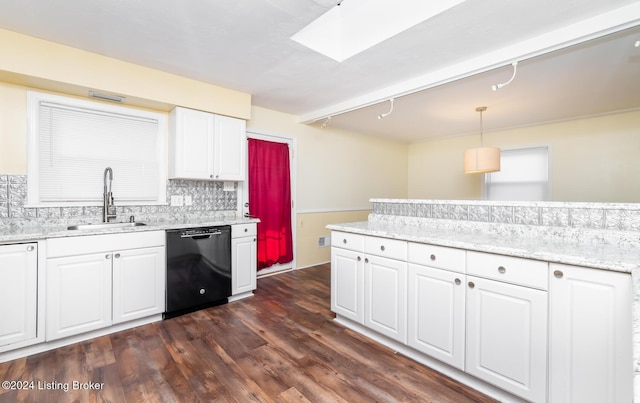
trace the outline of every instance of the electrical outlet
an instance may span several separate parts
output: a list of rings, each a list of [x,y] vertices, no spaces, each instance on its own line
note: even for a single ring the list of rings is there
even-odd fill
[[[194,203],[192,201],[192,197],[191,195],[187,195],[185,196],[184,197],[184,205],[186,206],[190,206]]]
[[[184,204],[184,200],[182,195],[172,195],[171,198],[171,206],[177,207],[185,205]]]

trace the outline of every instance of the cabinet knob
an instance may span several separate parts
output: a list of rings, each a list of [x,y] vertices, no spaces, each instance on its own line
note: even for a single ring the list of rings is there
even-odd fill
[[[215,177],[212,175],[210,175],[210,178],[213,179]]]
[[[120,253],[116,253],[115,256],[115,258],[120,258],[121,254],[120,256]]]
[[[383,245],[381,245],[380,248],[381,251],[385,251],[385,246]]]
[[[436,256],[435,254],[431,254],[430,256],[430,260],[434,261],[436,260]]]
[[[563,272],[559,270],[555,270],[554,273],[553,273],[556,278],[562,278],[563,276]]]
[[[454,282],[455,282],[456,285],[460,285],[461,284],[461,280],[458,278],[456,278]]]
[[[207,292],[206,291],[204,288],[201,288],[199,291],[200,294],[203,295]]]
[[[361,261],[361,257],[359,256],[357,256],[357,261]]]
[[[219,175],[216,175],[215,178],[219,178]]]
[[[343,239],[343,244],[347,244],[347,239]]]
[[[105,255],[105,259],[111,259],[111,255],[110,254],[106,254],[108,255]]]
[[[248,232],[248,228],[244,228],[244,232]]]
[[[468,282],[469,289],[470,288],[474,288],[475,286],[475,284],[474,283],[470,281],[471,282]]]
[[[26,250],[29,252],[33,251],[35,249],[33,245],[28,245],[30,246],[27,246]]]
[[[253,241],[256,242],[256,238],[254,238]]]
[[[506,268],[502,266],[499,266],[498,269],[499,273],[504,274],[506,272]]]
[[[365,263],[368,263],[369,262],[368,258],[365,258]]]

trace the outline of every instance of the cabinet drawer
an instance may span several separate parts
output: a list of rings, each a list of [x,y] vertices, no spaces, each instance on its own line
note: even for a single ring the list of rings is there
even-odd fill
[[[544,290],[548,290],[548,263],[539,261],[521,258],[477,252],[467,251],[467,274],[525,286]]]
[[[365,247],[364,249],[366,254],[374,255],[398,260],[407,261],[407,242],[405,241],[376,237],[365,237]]]
[[[257,232],[257,223],[250,223],[248,224],[238,224],[232,225],[232,238],[236,238],[248,236],[256,236]]]
[[[458,272],[464,273],[466,268],[465,262],[466,260],[464,250],[426,244],[412,243],[408,243],[408,261],[411,263]]]
[[[335,247],[362,252],[364,249],[364,236],[362,235],[342,232],[333,231],[331,237],[331,245]]]

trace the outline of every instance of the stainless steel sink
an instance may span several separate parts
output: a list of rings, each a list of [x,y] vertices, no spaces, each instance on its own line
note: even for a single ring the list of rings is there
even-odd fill
[[[82,224],[72,225],[67,227],[68,230],[90,230],[94,229],[97,230],[101,229],[118,228],[126,228],[130,227],[143,226],[147,224],[140,222],[107,222],[109,223]]]

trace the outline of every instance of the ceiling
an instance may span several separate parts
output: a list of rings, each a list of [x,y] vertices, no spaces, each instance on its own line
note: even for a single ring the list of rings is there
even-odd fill
[[[480,128],[475,106],[488,106],[484,116],[485,132],[495,130],[640,108],[640,47],[633,46],[640,38],[640,3],[636,0],[541,0],[528,2],[508,0],[469,0],[340,63],[293,42],[289,37],[336,5],[337,0],[192,0],[184,3],[171,0],[62,0],[0,0],[0,27],[17,32],[251,94],[253,105],[299,116],[300,121],[320,126],[331,115],[330,126],[408,142],[475,133]],[[510,80],[513,60],[518,62],[515,81],[494,93],[490,86]],[[391,97],[395,98],[393,113],[380,121],[376,116],[389,110]]]

